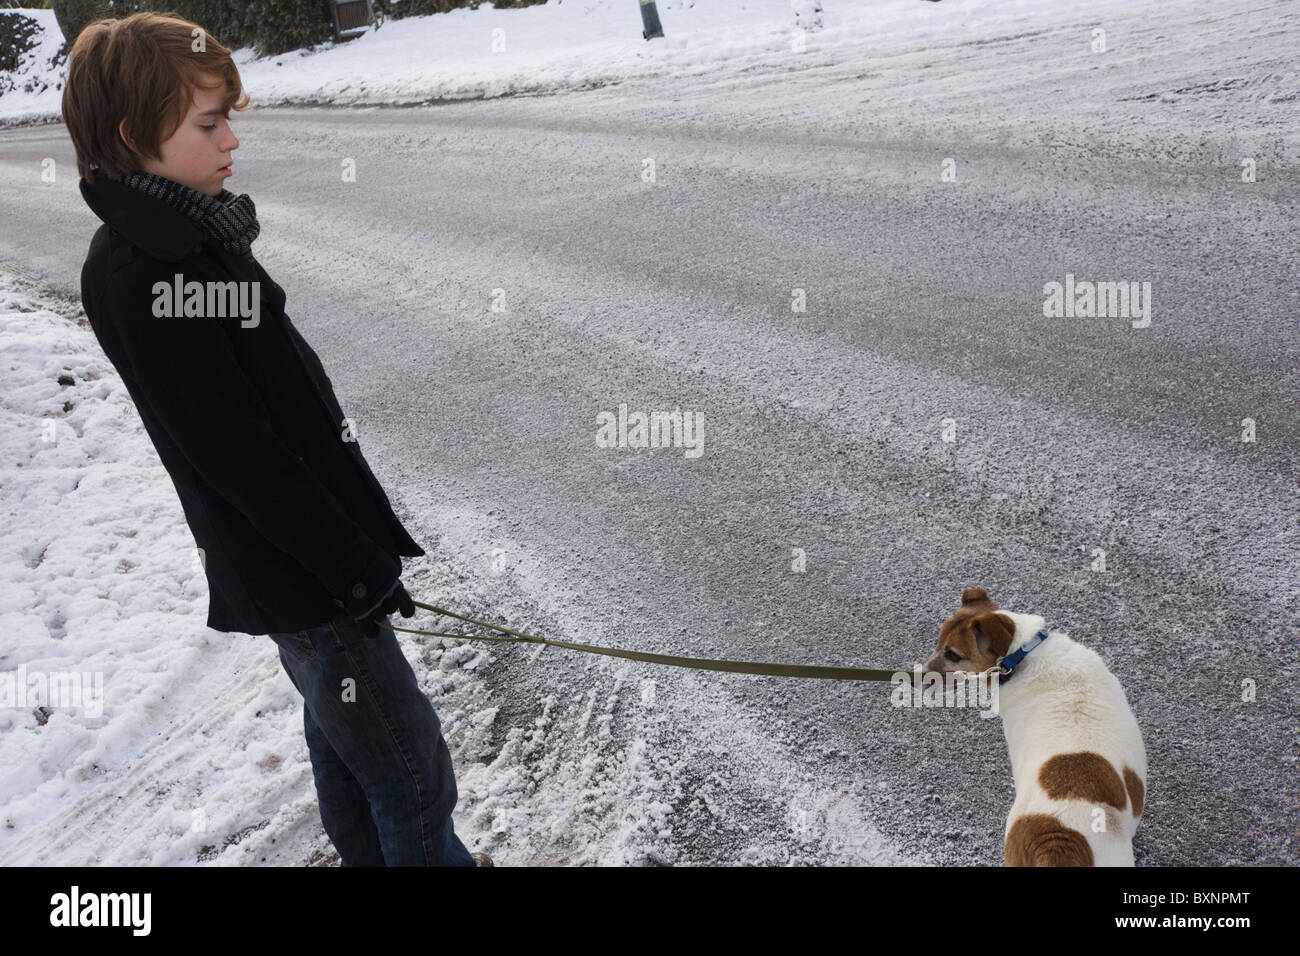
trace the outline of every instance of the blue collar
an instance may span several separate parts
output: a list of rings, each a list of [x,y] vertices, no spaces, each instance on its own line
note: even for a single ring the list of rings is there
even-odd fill
[[[1016,666],[1036,647],[1046,639],[1048,633],[1044,630],[1040,630],[1033,639],[1015,651],[1001,658],[998,662],[1007,672],[1000,674],[999,683],[1004,685],[1009,679]]]

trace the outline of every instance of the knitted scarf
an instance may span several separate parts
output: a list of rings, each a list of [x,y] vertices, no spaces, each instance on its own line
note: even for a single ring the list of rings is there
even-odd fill
[[[136,171],[124,177],[122,182],[162,201],[188,218],[201,228],[206,234],[219,241],[226,250],[252,261],[251,245],[260,230],[253,201],[248,194],[237,195],[223,188],[218,196],[213,197],[167,178],[146,171]]]

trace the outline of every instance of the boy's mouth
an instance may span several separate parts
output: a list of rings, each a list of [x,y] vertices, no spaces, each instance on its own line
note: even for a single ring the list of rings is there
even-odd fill
[[[233,169],[232,171],[233,162],[221,168],[219,172],[223,173],[229,176],[233,174]]]

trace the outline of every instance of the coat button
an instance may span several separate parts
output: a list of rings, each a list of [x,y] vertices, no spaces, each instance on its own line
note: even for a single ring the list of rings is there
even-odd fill
[[[366,597],[367,590],[364,584],[357,582],[353,587],[351,592],[353,597],[359,599]]]

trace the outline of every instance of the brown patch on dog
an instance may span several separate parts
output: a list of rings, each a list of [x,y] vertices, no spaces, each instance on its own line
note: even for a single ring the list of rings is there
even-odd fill
[[[1004,864],[1009,867],[1036,866],[1094,866],[1094,860],[1091,848],[1083,834],[1062,824],[1054,817],[1044,814],[1027,814],[1016,818],[1005,838]]]
[[[1124,783],[1112,765],[1100,755],[1092,752],[1077,752],[1057,755],[1044,762],[1038,772],[1039,783],[1050,797],[1057,799],[1077,799],[1110,805],[1121,811],[1128,806]]]
[[[1134,818],[1140,817],[1144,806],[1144,786],[1142,781],[1134,771],[1125,766],[1123,770],[1124,783],[1130,798]]]

